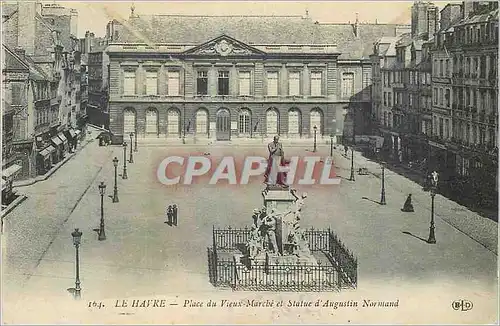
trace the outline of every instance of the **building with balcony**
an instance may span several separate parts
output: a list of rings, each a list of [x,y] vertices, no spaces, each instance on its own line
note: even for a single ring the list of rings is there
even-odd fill
[[[452,195],[459,196],[465,192],[471,194],[469,200],[479,205],[490,206],[497,201],[496,197],[498,184],[493,176],[497,174],[498,128],[498,67],[498,2],[464,2],[459,10],[450,5],[443,9],[441,27],[435,38],[432,50],[433,66],[433,134],[432,149],[435,169],[441,172],[448,184]]]
[[[412,21],[412,32],[395,39],[381,38],[375,45],[372,60],[372,67],[375,78],[374,89],[378,94],[372,94],[373,112],[380,125],[380,133],[386,137],[384,143],[386,158],[409,166],[425,175],[432,171],[440,172],[440,186],[443,193],[459,200],[465,194],[470,194],[469,202],[485,206],[496,207],[497,182],[491,176],[497,174],[498,120],[497,116],[498,104],[497,64],[498,38],[498,3],[468,1],[461,4],[449,4],[441,10],[439,23],[437,19],[437,9],[432,3],[417,1],[412,8],[412,19],[424,19],[420,23]]]
[[[112,21],[108,26],[108,36],[112,40],[106,51],[110,59],[109,93],[110,130],[114,135],[114,142],[121,142],[126,135],[134,131],[141,137],[158,137],[168,139],[205,139],[222,140],[272,137],[277,134],[289,138],[311,138],[316,125],[319,137],[333,135],[338,143],[345,137],[364,133],[370,117],[371,66],[369,56],[374,42],[380,35],[395,36],[408,26],[356,23],[352,24],[321,24],[303,16],[227,16],[209,17],[199,16],[137,15],[132,11],[130,18],[124,22]]]
[[[380,125],[379,134],[384,137],[383,156],[388,160],[392,160],[400,163],[418,160],[422,153],[422,129],[427,130],[427,121],[422,111],[428,104],[428,96],[421,97],[421,89],[427,87],[430,83],[430,72],[425,62],[428,58],[428,52],[424,45],[438,28],[437,6],[429,2],[416,1],[411,10],[412,15],[411,31],[395,38],[381,38],[375,43],[372,59],[372,69],[378,76],[376,93],[372,97],[375,118]]]
[[[4,38],[2,46],[6,54],[6,64],[3,68],[3,72],[6,77],[6,94],[3,104],[13,110],[12,123],[12,143],[4,158],[4,162],[19,161],[16,157],[20,157],[23,169],[19,176],[23,178],[32,177],[38,173],[44,173],[50,166],[63,158],[76,134],[72,128],[76,127],[76,122],[80,108],[76,100],[79,92],[79,51],[76,39],[71,33],[75,26],[75,12],[71,10],[67,12],[53,12],[54,6],[50,5],[49,11],[39,1],[31,2],[22,2],[4,4],[2,25]]]
[[[87,113],[89,122],[96,125],[109,129],[109,113],[108,109],[109,91],[109,57],[105,51],[108,45],[108,41],[106,37],[100,38],[95,37],[94,33],[86,32],[86,36],[83,40],[85,55],[87,59],[88,102]]]

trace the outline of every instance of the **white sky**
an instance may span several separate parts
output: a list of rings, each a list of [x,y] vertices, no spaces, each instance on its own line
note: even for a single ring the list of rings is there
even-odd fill
[[[63,6],[77,9],[79,13],[78,28],[78,37],[84,37],[85,31],[89,30],[97,36],[104,36],[107,22],[114,18],[128,19],[130,13],[130,7],[135,4],[135,14],[173,14],[196,15],[304,15],[307,9],[311,18],[320,22],[329,22],[344,23],[353,22],[357,12],[360,21],[373,23],[376,19],[379,23],[410,23],[410,10],[414,1],[303,1],[174,1],[137,1],[133,2],[123,1],[44,1],[44,3],[57,3]],[[441,9],[451,1],[433,1]]]

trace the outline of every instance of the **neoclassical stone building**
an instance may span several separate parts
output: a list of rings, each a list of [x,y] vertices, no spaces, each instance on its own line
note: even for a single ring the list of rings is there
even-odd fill
[[[340,142],[342,138],[352,135],[354,126],[357,134],[361,134],[370,114],[371,67],[369,57],[374,41],[381,35],[396,35],[407,26],[372,24],[320,24],[307,17],[295,16],[264,17],[260,16],[172,16],[168,15],[138,16],[133,11],[128,21],[113,21],[108,24],[107,37],[112,41],[106,51],[110,61],[110,128],[115,142],[120,142],[132,132],[136,132],[139,136],[170,139],[200,139],[227,140],[271,137],[277,134],[289,138],[308,138],[314,136],[314,125],[319,138],[333,135],[335,141]]]

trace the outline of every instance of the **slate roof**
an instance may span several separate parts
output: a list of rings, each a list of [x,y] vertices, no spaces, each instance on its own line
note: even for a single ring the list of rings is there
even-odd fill
[[[29,70],[30,78],[37,80],[50,80],[50,77],[44,72],[42,68],[37,65],[29,56],[21,55],[17,53],[5,45],[3,45],[6,51],[7,56],[14,59],[22,65],[17,65],[12,61],[10,61],[14,64],[13,69],[25,68],[27,66]],[[12,67],[6,67],[8,69]]]
[[[381,36],[396,36],[396,28],[403,25],[381,24],[358,24],[358,38],[355,34],[354,24],[322,24],[300,16],[202,16],[180,15],[141,15],[122,22],[123,28],[114,42],[121,43],[150,43],[201,44],[224,34],[249,45],[256,44],[260,45],[269,44],[336,44],[341,54],[340,59],[355,59],[368,58],[373,50],[373,45]]]

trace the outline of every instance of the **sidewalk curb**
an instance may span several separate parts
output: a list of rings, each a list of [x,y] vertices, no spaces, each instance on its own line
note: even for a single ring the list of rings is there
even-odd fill
[[[18,188],[27,186],[32,185],[40,181],[43,181],[47,179],[51,176],[68,161],[87,146],[92,140],[85,142],[82,146],[81,146],[73,153],[67,156],[64,160],[60,162],[45,174],[36,177],[28,180],[18,181],[20,182],[14,182],[13,187],[14,188]]]
[[[2,225],[3,227],[3,220],[5,216],[9,213],[16,207],[22,203],[22,202],[28,198],[26,195],[21,194],[21,195],[17,198],[11,203],[3,210],[0,212],[0,216],[2,220]],[[2,232],[3,232],[3,228],[2,227]]]

